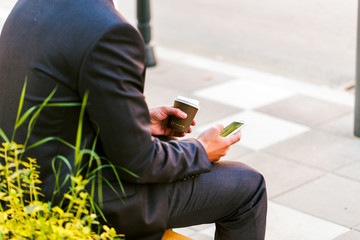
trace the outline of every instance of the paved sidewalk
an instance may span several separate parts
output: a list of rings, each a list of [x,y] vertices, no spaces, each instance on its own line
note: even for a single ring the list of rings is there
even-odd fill
[[[241,142],[233,146],[225,159],[244,162],[254,167],[263,173],[267,181],[269,201],[267,240],[360,240],[360,139],[353,137],[354,99],[353,93],[345,92],[295,81],[277,76],[196,56],[186,53],[173,51],[156,46],[155,50],[158,62],[158,67],[148,69],[145,94],[150,107],[171,104],[175,96],[182,95],[200,99],[201,109],[196,118],[198,125],[188,137],[195,137],[203,130],[216,123],[226,124],[235,119],[245,119],[249,125],[244,129]],[[175,230],[196,240],[209,240],[213,238],[215,228],[213,224],[177,229]],[[13,0],[0,3],[0,30],[7,13]]]
[[[196,118],[198,125],[189,137],[195,137],[203,130],[216,123],[226,124],[235,119],[247,120],[248,124],[243,131],[242,140],[231,148],[228,155],[225,159],[247,163],[263,173],[267,181],[269,201],[267,240],[351,240],[360,239],[360,139],[353,137],[354,97],[351,93],[294,81],[277,76],[192,55],[187,53],[178,52],[156,46],[158,67],[148,69],[145,94],[150,107],[171,104],[175,96],[183,95],[200,99],[201,108]],[[215,226],[211,224],[179,229],[175,230],[197,240],[213,240]]]
[[[0,30],[1,30],[5,20],[10,12],[10,11],[16,2],[15,0],[8,0],[4,1],[1,1],[0,4]]]

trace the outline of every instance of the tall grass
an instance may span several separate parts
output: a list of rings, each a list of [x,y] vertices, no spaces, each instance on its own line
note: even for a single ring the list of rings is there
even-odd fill
[[[0,150],[0,240],[5,239],[124,239],[124,235],[116,233],[115,229],[100,224],[97,218],[104,217],[97,203],[93,200],[96,193],[100,204],[102,203],[102,187],[103,181],[109,184],[101,173],[104,168],[112,168],[117,178],[119,186],[123,189],[115,167],[110,163],[104,164],[102,159],[95,152],[96,139],[90,149],[81,149],[82,131],[82,126],[88,94],[84,96],[82,103],[51,103],[50,101],[57,90],[52,91],[42,104],[30,108],[21,115],[25,97],[27,81],[26,79],[20,99],[14,130],[10,140],[0,127],[0,136],[3,140]],[[77,107],[81,108],[75,145],[55,137],[48,137],[28,146],[31,133],[43,108],[48,107]],[[59,141],[74,150],[75,160],[73,165],[63,156],[53,156],[52,165],[56,180],[53,198],[60,193],[60,189],[69,183],[70,187],[62,197],[62,201],[58,205],[54,206],[52,202],[42,202],[41,183],[39,176],[39,167],[35,159],[30,157],[23,159],[25,151],[40,146],[50,141]],[[27,136],[23,144],[14,143],[15,131],[26,122],[28,119]],[[60,183],[60,169],[64,163],[69,172]],[[111,184],[111,189],[115,189]],[[86,189],[91,189],[89,193]]]

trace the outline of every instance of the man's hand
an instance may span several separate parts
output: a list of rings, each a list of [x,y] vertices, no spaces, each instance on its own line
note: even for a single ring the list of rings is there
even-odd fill
[[[216,126],[209,129],[202,133],[197,139],[201,142],[205,149],[208,155],[210,161],[213,162],[220,160],[221,157],[225,156],[230,147],[230,146],[239,141],[240,141],[241,137],[241,132],[239,131],[238,133],[225,137],[221,137],[220,134],[224,128],[224,126],[220,125],[216,125]]]
[[[174,115],[179,118],[185,119],[187,117],[186,113],[177,108],[165,106],[161,107],[159,107],[150,109],[151,127],[151,131],[153,135],[173,136],[177,137],[181,137],[185,136],[185,133],[179,132],[172,129],[167,126],[168,122],[168,116],[170,115]],[[191,125],[195,127],[195,121],[193,121]],[[192,129],[190,127],[188,133],[191,133]]]

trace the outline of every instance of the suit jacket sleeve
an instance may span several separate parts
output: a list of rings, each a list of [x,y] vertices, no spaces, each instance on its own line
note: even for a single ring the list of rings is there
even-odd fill
[[[80,73],[78,86],[81,96],[88,90],[89,94],[87,113],[100,129],[100,140],[106,156],[114,165],[123,167],[137,174],[140,178],[134,178],[121,172],[121,176],[129,181],[145,183],[156,182],[170,182],[209,171],[211,164],[203,147],[200,142],[194,139],[167,142],[161,141],[151,135],[149,111],[143,94],[145,69],[145,54],[143,40],[137,31],[127,23],[119,24],[108,31],[92,45],[84,59]]]

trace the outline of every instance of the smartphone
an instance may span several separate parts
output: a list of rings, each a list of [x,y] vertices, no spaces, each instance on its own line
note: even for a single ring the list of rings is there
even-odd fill
[[[236,133],[242,128],[246,125],[246,122],[241,120],[239,121],[234,121],[225,127],[223,131],[220,134],[221,137],[225,137]]]

